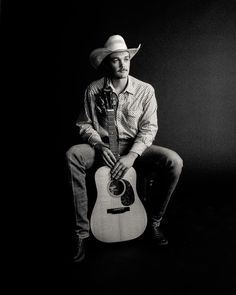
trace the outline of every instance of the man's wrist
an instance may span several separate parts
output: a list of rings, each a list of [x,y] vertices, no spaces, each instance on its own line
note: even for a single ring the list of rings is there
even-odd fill
[[[102,142],[97,142],[93,144],[93,148],[96,149],[98,148],[99,150],[102,146],[106,147],[106,144]]]
[[[129,152],[129,156],[130,156],[135,160],[138,156],[139,155],[135,152],[131,151]]]

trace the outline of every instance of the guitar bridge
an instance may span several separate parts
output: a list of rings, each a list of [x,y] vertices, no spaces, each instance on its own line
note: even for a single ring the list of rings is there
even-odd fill
[[[119,207],[121,208],[117,208],[107,209],[107,213],[110,214],[119,214],[123,213],[127,211],[130,211],[130,207]]]

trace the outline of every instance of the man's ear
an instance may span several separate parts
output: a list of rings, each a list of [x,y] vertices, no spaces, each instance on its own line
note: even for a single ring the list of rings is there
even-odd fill
[[[99,72],[104,75],[108,75],[109,76],[111,72],[110,71],[110,67],[107,59],[104,59],[102,63],[101,63],[99,68]]]

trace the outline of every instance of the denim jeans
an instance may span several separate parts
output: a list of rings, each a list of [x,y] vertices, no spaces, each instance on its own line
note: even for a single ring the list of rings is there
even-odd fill
[[[162,219],[173,192],[178,182],[183,166],[183,162],[179,155],[174,151],[167,148],[155,145],[152,145],[145,150],[142,155],[137,158],[134,164],[138,178],[142,179],[144,177],[151,175],[154,180],[150,194],[148,197],[147,213],[150,221],[155,221],[159,225]],[[87,144],[79,144],[73,146],[67,151],[66,156],[69,172],[69,181],[73,197],[74,210],[75,214],[75,235],[82,239],[88,237],[90,233],[90,226],[88,216],[88,200],[86,184],[86,172],[100,161],[93,147]],[[127,142],[120,142],[120,155],[125,154],[128,152],[132,144]]]

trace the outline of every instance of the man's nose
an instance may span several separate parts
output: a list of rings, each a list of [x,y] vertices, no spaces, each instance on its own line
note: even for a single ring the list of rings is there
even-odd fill
[[[125,66],[125,61],[120,61],[120,65],[123,69]]]

